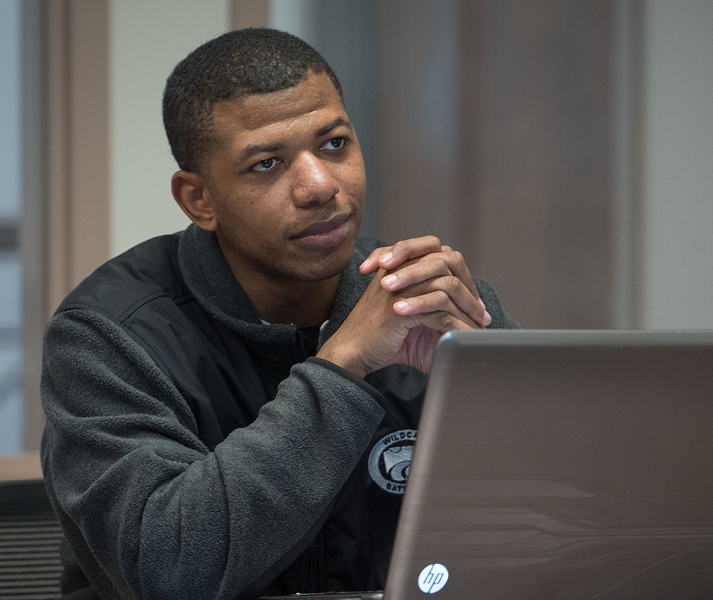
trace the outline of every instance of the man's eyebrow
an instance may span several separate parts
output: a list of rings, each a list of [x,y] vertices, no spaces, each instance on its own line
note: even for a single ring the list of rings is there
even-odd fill
[[[252,144],[245,147],[239,157],[237,162],[243,162],[258,154],[265,153],[274,153],[285,148],[285,144],[281,143],[268,143],[264,144]]]
[[[237,162],[241,163],[256,155],[263,153],[275,153],[285,148],[285,143],[277,143],[254,144],[249,145],[244,148],[239,157]],[[334,129],[340,126],[345,126],[353,130],[352,124],[346,118],[339,116],[321,127],[316,133],[315,137],[321,137],[327,134]]]
[[[353,131],[353,127],[351,123],[345,118],[340,116],[331,121],[320,128],[316,133],[316,137],[321,137],[327,134],[334,129],[340,126],[345,126]]]

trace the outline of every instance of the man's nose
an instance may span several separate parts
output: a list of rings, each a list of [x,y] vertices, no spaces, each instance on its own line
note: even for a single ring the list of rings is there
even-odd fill
[[[311,204],[321,204],[327,202],[339,192],[340,188],[338,183],[327,168],[323,161],[311,153],[302,153],[292,165],[294,180],[292,193],[295,204],[305,207]]]

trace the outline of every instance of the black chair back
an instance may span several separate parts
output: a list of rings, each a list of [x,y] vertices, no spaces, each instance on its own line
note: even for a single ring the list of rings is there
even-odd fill
[[[48,499],[43,480],[35,480],[0,482],[0,600],[47,600],[59,598],[61,569],[59,549],[62,532],[58,521]]]

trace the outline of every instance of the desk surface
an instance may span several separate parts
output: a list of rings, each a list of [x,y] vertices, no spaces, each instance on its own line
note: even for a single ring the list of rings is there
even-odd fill
[[[39,479],[43,477],[39,453],[25,453],[15,456],[0,456],[0,481]]]

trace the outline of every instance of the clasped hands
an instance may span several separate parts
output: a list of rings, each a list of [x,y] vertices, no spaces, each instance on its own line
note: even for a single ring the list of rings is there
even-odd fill
[[[380,248],[373,251],[359,268],[364,275],[377,271],[362,297],[342,325],[320,350],[317,356],[335,363],[360,377],[391,364],[406,364],[425,373],[429,372],[436,343],[442,334],[452,330],[485,328],[491,321],[461,254],[444,245],[434,235],[399,242],[393,246]]]

